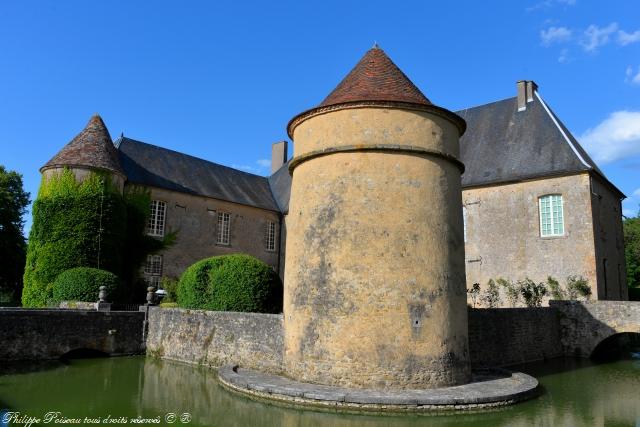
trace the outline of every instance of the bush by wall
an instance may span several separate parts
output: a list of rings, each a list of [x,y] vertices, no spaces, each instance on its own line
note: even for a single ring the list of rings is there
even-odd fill
[[[71,268],[82,266],[99,268],[119,274],[122,267],[126,226],[126,209],[122,196],[113,185],[108,174],[92,173],[81,182],[77,182],[72,170],[65,169],[60,173],[43,179],[38,196],[33,208],[33,223],[29,238],[22,299],[23,306],[32,307],[41,307],[53,302],[53,282],[60,273]]]
[[[209,258],[199,261],[188,268],[183,274],[178,285],[178,304],[184,308],[224,311],[277,313],[282,310],[283,289],[279,278],[272,268],[263,262],[251,256],[242,254],[234,254]]]
[[[120,281],[117,276],[110,272],[103,270],[93,268],[81,267],[76,267],[65,271],[58,275],[53,284],[53,293],[52,297],[54,302],[58,303],[62,301],[86,301],[90,302],[98,300],[99,289],[102,285],[106,287],[108,301],[113,301],[114,296],[119,294],[121,286]]]

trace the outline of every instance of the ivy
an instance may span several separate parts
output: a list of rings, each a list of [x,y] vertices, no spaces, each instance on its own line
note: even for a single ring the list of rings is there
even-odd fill
[[[76,267],[89,267],[103,269],[119,275],[123,266],[124,239],[126,232],[126,208],[123,199],[108,174],[93,172],[79,183],[71,170],[66,169],[43,179],[38,195],[33,207],[33,223],[29,238],[22,299],[23,305],[29,307],[40,307],[48,305],[53,299],[53,283],[58,275],[68,269]]]

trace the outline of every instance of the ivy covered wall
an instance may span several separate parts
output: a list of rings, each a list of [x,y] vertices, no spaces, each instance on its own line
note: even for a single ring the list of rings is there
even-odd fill
[[[22,305],[28,307],[45,307],[51,299],[53,282],[61,272],[74,267],[90,267],[103,269],[120,276],[123,270],[123,262],[125,255],[125,240],[127,229],[127,211],[124,197],[113,184],[110,174],[93,172],[80,182],[76,180],[74,173],[66,168],[59,173],[43,178],[37,199],[33,207],[33,224],[29,237],[22,298]]]

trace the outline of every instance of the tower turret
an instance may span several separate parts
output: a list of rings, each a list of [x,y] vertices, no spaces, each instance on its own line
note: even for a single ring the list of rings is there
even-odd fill
[[[288,376],[302,381],[351,387],[399,389],[441,387],[469,382],[470,376],[468,346],[461,189],[461,177],[464,167],[459,160],[459,138],[465,130],[465,121],[449,111],[433,105],[380,48],[373,47],[319,106],[293,117],[287,129],[295,144],[291,164],[292,184],[288,220],[284,307],[285,349],[285,370]]]
[[[85,128],[66,145],[39,170],[46,177],[66,167],[73,171],[77,179],[81,180],[92,171],[102,171],[110,173],[113,178],[113,182],[121,191],[126,177],[120,165],[118,154],[107,129],[101,117],[97,113],[90,118]]]

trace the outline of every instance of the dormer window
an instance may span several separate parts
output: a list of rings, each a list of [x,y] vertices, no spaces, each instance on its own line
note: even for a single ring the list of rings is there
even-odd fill
[[[564,236],[563,198],[560,194],[543,195],[539,199],[540,229],[540,233],[541,237]]]
[[[166,204],[164,201],[152,200],[150,206],[150,212],[147,229],[147,234],[151,236],[159,237],[163,237],[165,232],[165,226]]]

